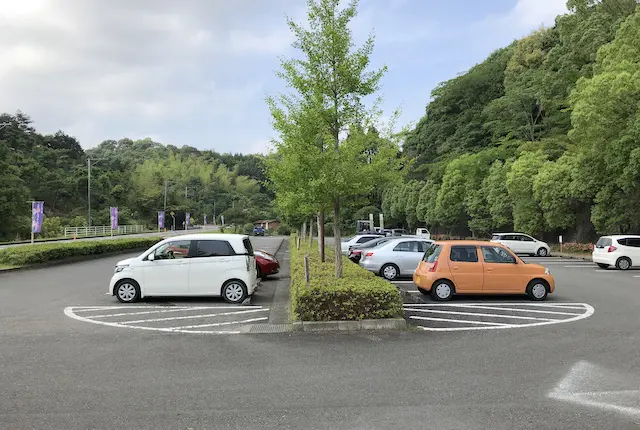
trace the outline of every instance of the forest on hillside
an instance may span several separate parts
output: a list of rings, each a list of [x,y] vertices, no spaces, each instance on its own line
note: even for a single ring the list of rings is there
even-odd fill
[[[91,159],[91,193],[92,225],[109,225],[109,206],[119,207],[119,224],[141,224],[154,228],[157,224],[157,211],[164,208],[164,185],[167,180],[167,210],[191,211],[193,223],[202,223],[204,214],[208,215],[208,223],[213,223],[214,205],[217,221],[223,213],[226,223],[243,224],[275,216],[272,203],[273,195],[264,186],[264,157],[259,155],[221,154],[211,150],[201,151],[193,147],[165,145],[146,139],[133,141],[129,139],[107,140],[95,147],[84,151],[77,140],[61,131],[51,135],[37,133],[30,118],[23,113],[0,115],[0,164],[0,212],[4,215],[0,227],[0,240],[27,238],[30,234],[31,222],[30,200],[43,200],[45,211],[42,236],[56,236],[63,226],[86,226],[88,222],[88,171],[87,158]]]
[[[440,84],[433,92],[424,116],[406,138],[403,148],[409,166],[403,170],[402,181],[385,190],[381,208],[391,223],[412,227],[426,225],[436,232],[455,235],[485,237],[493,231],[520,231],[551,238],[563,233],[568,240],[589,241],[597,234],[640,231],[640,10],[635,0],[569,0],[570,13],[557,17],[554,27],[541,29],[497,51],[465,73]]]

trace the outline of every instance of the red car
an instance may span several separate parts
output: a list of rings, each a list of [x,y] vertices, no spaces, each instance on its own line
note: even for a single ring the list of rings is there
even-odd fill
[[[270,254],[263,250],[256,250],[254,253],[256,261],[257,269],[257,276],[263,280],[267,278],[267,276],[275,274],[279,272],[280,265],[276,257]]]

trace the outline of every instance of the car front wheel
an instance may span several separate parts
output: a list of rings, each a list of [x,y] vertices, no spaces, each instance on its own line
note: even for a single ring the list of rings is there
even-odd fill
[[[538,301],[542,301],[546,299],[548,294],[548,287],[545,281],[539,280],[534,280],[529,283],[526,291],[528,296],[533,300]]]
[[[139,286],[135,281],[129,280],[122,280],[116,284],[115,289],[115,294],[119,301],[123,303],[132,303],[137,302],[140,298],[140,290]]]

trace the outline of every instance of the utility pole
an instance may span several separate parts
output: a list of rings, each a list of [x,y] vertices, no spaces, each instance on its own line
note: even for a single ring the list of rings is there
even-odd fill
[[[168,182],[166,179],[164,182],[164,202],[163,211],[166,212],[167,202],[167,196]]]
[[[91,227],[92,223],[91,216],[91,173],[92,161],[91,157],[87,158],[88,180],[88,189],[87,193],[88,199],[88,227]],[[98,162],[103,160],[102,159],[93,159],[94,162]]]

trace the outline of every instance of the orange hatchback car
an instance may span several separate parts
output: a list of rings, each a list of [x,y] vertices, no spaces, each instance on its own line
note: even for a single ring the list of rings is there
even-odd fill
[[[504,246],[498,243],[479,241],[444,241],[434,243],[428,248],[413,275],[413,282],[422,293],[429,294],[436,300],[449,300],[455,294],[526,294],[532,299],[538,301],[544,300],[555,290],[555,280],[546,267],[536,264],[527,264]]]

